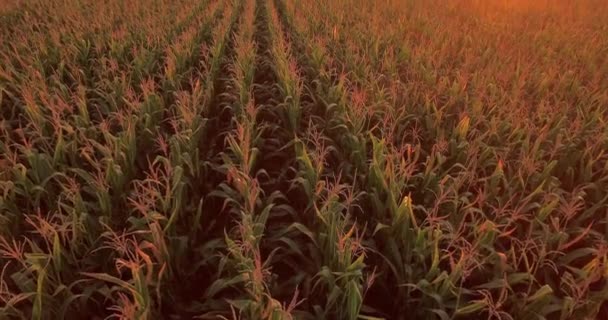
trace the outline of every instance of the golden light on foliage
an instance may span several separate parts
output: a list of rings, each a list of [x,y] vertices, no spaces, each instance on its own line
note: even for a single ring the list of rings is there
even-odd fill
[[[79,319],[91,316],[144,319],[604,319],[608,313],[608,113],[608,2],[599,0],[564,1],[490,0],[371,0],[182,0],[174,1],[12,0],[0,2],[0,319]]]

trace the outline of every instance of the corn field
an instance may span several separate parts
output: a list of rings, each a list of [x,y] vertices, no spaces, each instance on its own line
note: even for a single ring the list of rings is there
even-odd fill
[[[599,0],[562,1],[490,0],[332,0],[9,0],[0,2],[0,319],[325,319],[329,320],[450,319],[608,319],[608,2]]]

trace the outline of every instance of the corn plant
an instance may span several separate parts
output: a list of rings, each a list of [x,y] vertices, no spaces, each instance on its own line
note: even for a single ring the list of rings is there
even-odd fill
[[[5,0],[0,7],[0,319],[59,319],[66,318],[185,319],[601,319],[608,313],[608,222],[608,136],[606,106],[608,102],[608,4],[598,1],[459,1],[267,0],[179,0],[175,1]]]

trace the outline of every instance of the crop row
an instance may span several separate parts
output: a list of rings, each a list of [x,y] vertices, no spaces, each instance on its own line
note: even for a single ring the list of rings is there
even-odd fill
[[[469,319],[597,318],[608,312],[607,249],[608,131],[605,126],[608,97],[605,22],[587,1],[549,6],[522,1],[458,1],[460,8],[442,2],[341,0],[332,2],[264,0],[97,1],[34,0],[0,5],[0,300],[0,318],[64,319],[91,316],[137,319],[179,318],[226,319]]]

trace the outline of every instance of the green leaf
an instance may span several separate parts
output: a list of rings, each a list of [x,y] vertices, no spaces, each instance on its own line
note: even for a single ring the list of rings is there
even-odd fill
[[[527,298],[529,299],[526,300],[531,301],[535,301],[543,298],[553,293],[553,289],[548,285],[545,285],[538,290],[537,290],[535,294]]]
[[[32,311],[32,318],[38,320],[43,318],[43,295],[44,285],[46,277],[46,272],[44,268],[43,268],[38,271],[37,286],[36,294]]]
[[[462,315],[474,313],[483,309],[488,305],[485,301],[476,301],[471,303],[464,307],[460,308],[456,310],[456,315]]]

